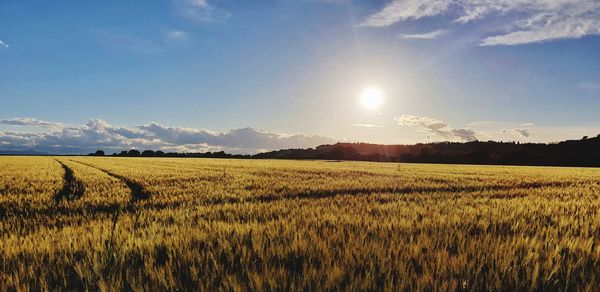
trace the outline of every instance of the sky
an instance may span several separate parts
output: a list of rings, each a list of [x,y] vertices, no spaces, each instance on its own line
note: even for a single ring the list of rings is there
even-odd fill
[[[341,141],[398,144],[444,141],[490,141],[551,142],[600,135],[600,2],[596,0],[482,0],[464,1],[432,0],[232,0],[30,1],[0,0],[0,150],[34,150],[53,153],[87,153],[101,148],[108,152],[134,148],[184,152],[222,151],[237,153],[253,153],[283,148],[304,148]],[[378,92],[376,103],[364,103],[365,92]]]

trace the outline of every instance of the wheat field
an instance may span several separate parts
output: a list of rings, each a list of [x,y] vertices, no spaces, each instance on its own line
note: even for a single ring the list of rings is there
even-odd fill
[[[439,290],[567,290],[598,291],[600,284],[600,169],[406,164],[361,162],[85,157],[0,157],[0,290],[240,290],[379,290],[390,291]]]

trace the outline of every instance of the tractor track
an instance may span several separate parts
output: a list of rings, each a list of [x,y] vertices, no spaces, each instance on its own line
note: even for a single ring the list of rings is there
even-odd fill
[[[108,170],[97,167],[88,163],[72,160],[68,160],[100,171],[105,173],[110,176],[120,180],[130,189],[131,195],[131,203],[133,203],[144,200],[147,200],[151,198],[151,194],[139,183],[133,180],[122,175],[117,174]]]
[[[139,208],[160,210],[160,209],[176,207],[180,205],[171,203],[167,204],[149,201],[142,206],[135,203],[147,200],[151,198],[151,194],[140,184],[126,177],[84,162],[67,159],[70,162],[75,163],[98,170],[123,182],[129,189],[131,194],[129,202],[126,206],[116,203],[97,205],[89,205],[85,204],[77,208],[73,208],[67,205],[59,204],[64,201],[74,201],[79,199],[85,194],[86,190],[85,183],[77,178],[74,173],[74,170],[58,159],[54,159],[60,164],[64,171],[63,182],[62,188],[53,195],[54,204],[38,209],[28,209],[22,210],[13,204],[7,203],[0,203],[0,219],[11,218],[33,218],[43,216],[78,215],[79,214],[114,214],[115,210],[120,210],[124,212],[136,212]]]
[[[85,191],[85,184],[80,180],[75,177],[72,169],[62,162],[57,159],[55,159],[62,167],[64,171],[63,184],[63,188],[55,194],[53,198],[55,203],[65,200],[70,201],[76,200],[80,198],[84,195]]]

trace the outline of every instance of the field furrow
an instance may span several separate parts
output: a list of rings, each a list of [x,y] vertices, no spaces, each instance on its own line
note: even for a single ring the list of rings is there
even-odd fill
[[[73,161],[75,162],[95,169],[105,173],[108,175],[121,181],[130,189],[131,195],[131,202],[135,202],[139,200],[146,200],[150,198],[151,194],[147,191],[145,189],[141,184],[133,180],[122,175],[117,174],[111,171],[104,169],[98,167],[81,161]]]
[[[199,290],[471,290],[596,290],[600,285],[600,169],[405,164],[349,162],[196,159],[64,157],[56,159],[37,158],[20,163],[36,169],[20,169],[21,173],[2,177],[2,198],[12,198],[11,215],[1,220],[0,290],[21,289],[41,290],[56,286],[66,290],[166,290],[172,288]],[[64,199],[53,205],[53,195],[64,188],[63,181],[79,181],[85,188],[83,195],[74,200]],[[22,158],[2,158],[4,174],[17,167],[12,164]],[[43,197],[47,206],[31,207],[29,202]],[[36,182],[50,188],[27,189],[28,182]],[[146,195],[141,200],[136,191]]]
[[[60,191],[55,194],[54,199],[55,203],[58,203],[62,200],[75,200],[81,198],[85,192],[85,185],[78,179],[73,175],[73,170],[61,161],[57,160],[57,161],[62,167],[64,171],[63,187]]]

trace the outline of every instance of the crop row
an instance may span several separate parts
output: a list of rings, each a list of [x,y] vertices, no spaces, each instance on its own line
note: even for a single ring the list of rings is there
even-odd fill
[[[1,158],[0,205],[5,211],[0,227],[0,289],[144,289],[182,288],[208,290],[324,290],[418,290],[498,290],[594,290],[600,282],[600,169],[390,164],[355,162],[273,161],[188,159],[156,159],[71,157],[45,158]],[[57,197],[69,184],[85,188],[81,195]]]

